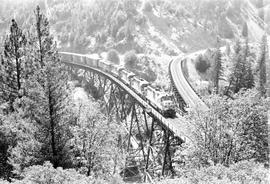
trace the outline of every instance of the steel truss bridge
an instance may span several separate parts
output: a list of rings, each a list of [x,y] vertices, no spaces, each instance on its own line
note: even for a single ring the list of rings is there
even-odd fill
[[[175,175],[174,164],[177,160],[174,159],[176,150],[180,148],[182,143],[186,142],[189,138],[188,123],[178,113],[175,119],[166,118],[137,93],[133,88],[125,83],[118,77],[97,67],[93,67],[74,60],[73,55],[87,57],[87,55],[83,55],[65,52],[60,54],[72,77],[83,79],[80,81],[84,83],[84,87],[94,98],[103,100],[107,115],[113,116],[119,121],[126,132],[126,136],[121,139],[121,145],[128,153],[126,160],[125,176],[134,173],[134,168],[138,168],[139,172],[149,176]],[[173,89],[178,100],[180,109],[187,105],[190,106],[200,105],[206,107],[204,103],[194,91],[183,74],[182,67],[183,60],[179,58],[170,62],[169,72]],[[72,57],[66,57],[67,55]]]

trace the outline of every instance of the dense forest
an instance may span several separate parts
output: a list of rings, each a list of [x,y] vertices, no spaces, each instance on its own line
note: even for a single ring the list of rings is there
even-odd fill
[[[194,63],[194,68],[201,80],[208,82],[206,87],[196,86],[189,69],[186,65],[186,76],[207,105],[212,108],[208,110],[198,108],[190,109],[189,113],[182,115],[190,122],[196,150],[184,145],[175,154],[175,175],[167,178],[157,176],[152,179],[157,183],[251,183],[269,183],[269,133],[270,129],[267,116],[270,109],[270,84],[269,29],[270,11],[264,11],[270,6],[262,6],[261,1],[226,1],[206,0],[202,3],[198,1],[191,2],[187,0],[163,1],[115,0],[71,1],[61,0],[57,1],[47,0],[15,2],[7,0],[0,0],[0,52],[0,183],[51,183],[125,183],[120,173],[125,166],[125,161],[128,156],[127,150],[119,145],[119,137],[125,137],[126,133],[121,127],[118,119],[113,115],[108,115],[102,102],[89,94],[85,100],[75,100],[74,95],[77,88],[61,59],[58,51],[71,51],[79,53],[95,53],[102,57],[104,51],[108,60],[114,63],[123,63],[126,68],[157,86],[169,90],[167,65],[154,60],[157,56],[173,58],[181,54],[194,52],[203,49],[207,50],[191,58]],[[251,7],[258,7],[258,16],[265,25],[251,26],[249,16],[256,17],[252,14],[242,16],[240,9],[247,9]],[[160,35],[154,35],[148,30],[159,27]],[[264,29],[262,34],[254,35],[256,26]],[[164,36],[165,33],[178,35],[176,40]],[[158,13],[163,21],[157,21]],[[181,30],[176,25],[182,26]]]

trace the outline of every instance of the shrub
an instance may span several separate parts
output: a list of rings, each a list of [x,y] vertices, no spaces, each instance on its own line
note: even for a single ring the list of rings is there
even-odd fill
[[[204,59],[202,55],[200,55],[197,60],[195,64],[195,67],[197,71],[201,73],[205,73],[208,69],[210,66],[210,64]]]
[[[267,169],[263,167],[263,165],[262,164],[258,164],[251,161],[244,161],[239,163],[231,165],[230,167],[226,167],[221,165],[211,166],[206,168],[202,168],[197,170],[193,170],[188,171],[187,178],[189,178],[190,183],[210,183],[231,184],[235,183],[256,184],[264,184],[268,183],[267,173]]]
[[[190,124],[190,129],[193,129],[192,134],[190,136],[195,148],[190,155],[188,162],[190,164],[194,163],[200,165],[222,164],[227,166],[240,161],[253,159],[260,162],[267,163],[269,158],[267,122],[267,111],[269,108],[269,98],[259,99],[257,96],[258,91],[254,90],[247,90],[249,91],[241,92],[234,96],[234,100],[216,95],[212,95],[205,99],[206,102],[211,109],[207,110],[198,108],[192,109],[186,117]]]
[[[111,49],[108,53],[107,56],[107,60],[108,60],[115,64],[119,64],[120,62],[119,54],[118,53],[115,49]]]
[[[145,12],[151,12],[152,10],[152,4],[148,1],[146,2],[145,3],[143,9]]]
[[[137,55],[136,55],[134,50],[130,51],[126,53],[125,54],[124,59],[125,67],[128,69],[137,69],[138,67],[138,60],[139,62]]]
[[[46,162],[42,165],[36,165],[26,168],[22,176],[24,178],[21,180],[12,180],[14,181],[10,183],[12,184],[31,184],[40,183],[61,184],[59,183],[68,184],[101,184],[122,184],[124,183],[120,177],[116,175],[110,177],[106,180],[105,180],[101,178],[95,178],[81,174],[77,171],[74,169],[64,169],[60,167],[56,168],[54,168],[50,162]],[[7,184],[11,182],[9,182],[0,179],[0,183],[3,184]]]
[[[136,16],[136,23],[141,26],[144,26],[146,24],[147,20],[145,16],[146,15],[142,15],[140,14]]]
[[[238,184],[242,183],[247,184],[265,184],[269,183],[268,173],[268,169],[261,164],[256,163],[251,161],[246,161],[231,165],[230,167],[226,167],[221,165],[206,167],[189,169],[185,170],[181,170],[181,177],[174,179],[167,179],[157,182],[157,184],[179,184],[177,183],[186,184],[194,184],[192,183],[201,184]]]

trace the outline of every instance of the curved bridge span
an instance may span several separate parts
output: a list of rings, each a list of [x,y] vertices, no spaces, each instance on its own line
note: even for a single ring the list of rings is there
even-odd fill
[[[168,128],[168,130],[172,132],[176,136],[180,138],[185,139],[185,135],[183,133],[181,126],[181,124],[184,124],[184,119],[177,115],[177,117],[172,119],[173,118],[166,118],[159,112],[146,101],[140,96],[133,89],[118,78],[107,72],[102,70],[101,68],[97,68],[89,66],[85,64],[79,63],[75,61],[68,60],[64,60],[63,62],[68,65],[76,68],[80,68],[84,70],[89,70],[97,73],[107,78],[120,87],[126,92],[134,98],[140,106],[147,110],[149,114],[150,114],[159,121],[161,122],[164,127]],[[79,54],[64,52],[59,53],[63,56],[64,55],[69,55],[75,56],[73,55],[84,57],[88,57],[90,56]]]
[[[126,160],[127,164],[127,168],[132,168],[133,172],[135,167],[138,167],[139,173],[144,171],[153,175],[174,175],[174,153],[182,143],[188,139],[188,124],[178,113],[176,118],[167,118],[145,98],[131,85],[128,84],[118,76],[102,67],[97,62],[103,63],[102,62],[87,55],[65,52],[61,52],[60,54],[69,71],[76,75],[80,75],[88,86],[96,87],[100,95],[105,103],[108,110],[107,114],[114,114],[122,122],[123,126],[127,133],[127,137],[123,139],[123,143],[130,156]],[[123,175],[128,175],[129,171],[128,171]]]
[[[184,102],[185,106],[189,106],[190,107],[195,108],[195,107],[207,110],[209,108],[195,91],[186,78],[183,71],[183,67],[184,63],[188,57],[184,58],[178,58],[174,60],[172,60],[169,66],[169,71],[172,84],[178,100],[180,102]]]

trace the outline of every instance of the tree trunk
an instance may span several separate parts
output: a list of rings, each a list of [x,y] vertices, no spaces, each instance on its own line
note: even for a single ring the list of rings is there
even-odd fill
[[[58,166],[57,154],[55,138],[55,124],[53,115],[54,113],[52,98],[50,89],[50,85],[49,87],[49,112],[50,122],[50,126],[51,142],[51,146],[53,154],[53,164],[55,168]]]

